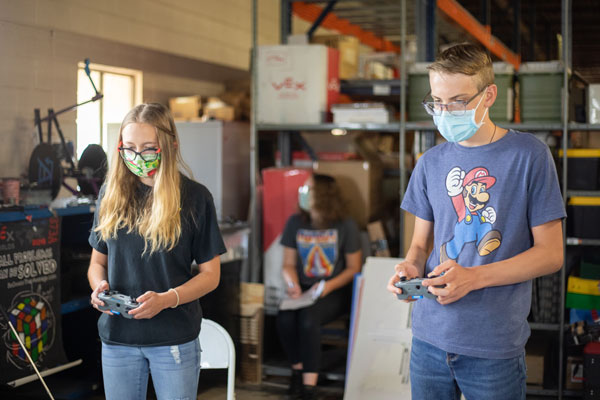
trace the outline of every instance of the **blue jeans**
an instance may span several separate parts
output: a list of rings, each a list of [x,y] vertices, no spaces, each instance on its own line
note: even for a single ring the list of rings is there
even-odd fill
[[[526,370],[524,353],[514,358],[506,359],[488,359],[465,356],[446,352],[434,346],[413,337],[410,366],[411,391],[413,400],[460,400],[461,391],[467,400],[526,400]]]
[[[201,362],[199,339],[194,340],[180,345],[172,346],[140,347],[117,345],[113,345],[102,343],[102,365],[105,395],[107,400],[146,400],[149,373],[151,373],[155,391],[158,399],[196,400]]]

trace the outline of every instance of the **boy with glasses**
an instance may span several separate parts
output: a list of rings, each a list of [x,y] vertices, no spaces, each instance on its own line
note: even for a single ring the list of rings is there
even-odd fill
[[[462,44],[446,49],[429,68],[431,92],[422,104],[447,142],[431,149],[423,155],[415,167],[401,207],[416,216],[413,238],[405,260],[395,267],[396,272],[389,282],[388,290],[398,295],[402,291],[393,285],[402,278],[429,277],[423,283],[438,299],[424,298],[416,302],[413,312],[413,340],[410,368],[412,399],[458,399],[462,392],[467,399],[525,399],[526,385],[524,350],[530,331],[527,319],[531,302],[531,279],[560,270],[563,262],[562,218],[566,216],[553,160],[547,146],[530,134],[501,128],[491,121],[488,111],[497,97],[491,58],[482,48],[472,44]]]

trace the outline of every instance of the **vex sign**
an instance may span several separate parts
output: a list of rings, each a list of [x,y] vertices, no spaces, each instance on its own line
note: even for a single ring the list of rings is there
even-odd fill
[[[15,232],[9,231],[8,231],[6,226],[2,226],[2,228],[0,228],[0,240],[5,241],[14,241],[14,238],[13,233]]]
[[[286,89],[301,90],[306,90],[306,86],[305,88],[306,83],[302,82],[294,81],[294,79],[290,77],[287,78],[282,81],[284,82],[278,83],[272,82],[272,86],[276,89],[274,90],[280,90],[284,88]]]

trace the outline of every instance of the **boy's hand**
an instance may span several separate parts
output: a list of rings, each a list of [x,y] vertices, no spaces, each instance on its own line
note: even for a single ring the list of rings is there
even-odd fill
[[[419,277],[419,271],[416,265],[407,261],[403,262],[395,266],[395,273],[390,279],[387,286],[387,290],[395,295],[403,293],[401,289],[394,286],[395,283],[401,280],[401,278],[411,279]],[[414,301],[414,299],[408,299],[404,302],[410,302]]]
[[[444,305],[452,303],[460,299],[466,295],[472,290],[477,289],[476,285],[477,279],[476,274],[478,269],[472,268],[465,268],[458,264],[453,260],[448,260],[439,265],[432,271],[427,276],[438,276],[431,279],[427,279],[423,281],[423,286],[428,286],[428,291],[439,297],[436,299],[440,304]],[[447,286],[439,288],[433,286],[443,285]]]

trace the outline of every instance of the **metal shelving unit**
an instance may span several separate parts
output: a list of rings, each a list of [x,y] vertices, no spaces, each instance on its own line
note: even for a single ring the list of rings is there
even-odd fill
[[[397,96],[400,107],[400,120],[385,124],[335,124],[331,123],[315,124],[256,124],[256,108],[252,112],[251,166],[252,198],[255,199],[256,189],[256,177],[258,173],[257,150],[257,136],[259,131],[274,132],[321,131],[326,132],[336,128],[351,131],[395,132],[399,134],[399,143],[400,160],[398,168],[398,174],[400,181],[400,200],[402,199],[407,182],[407,174],[404,159],[406,149],[405,136],[407,131],[430,131],[436,129],[431,120],[418,122],[406,121],[406,105],[407,99],[406,86],[401,82],[407,82],[405,53],[401,52],[401,75],[398,79],[387,81],[342,81],[341,86],[342,93],[370,96]],[[380,9],[385,13],[392,13],[396,16],[395,23],[390,26],[389,21],[395,21],[391,17],[386,19],[385,29],[395,29],[395,33],[400,39],[400,47],[405,48],[406,39],[407,15],[406,0],[394,3],[384,0],[374,0],[360,6],[361,1],[336,0],[305,0],[305,3],[319,3],[326,4],[329,11],[334,7],[335,3],[346,3],[339,7],[346,16],[351,15],[357,18],[371,9]],[[532,122],[499,124],[505,128],[526,131],[562,131],[562,142],[559,146],[563,149],[561,182],[563,188],[567,188],[567,159],[568,135],[570,131],[577,130],[589,131],[596,130],[600,131],[600,124],[591,124],[568,122],[569,104],[568,89],[563,92],[561,122]],[[565,396],[578,396],[581,392],[564,390],[563,386],[564,372],[564,344],[565,316],[562,312],[558,323],[530,323],[531,330],[555,332],[558,334],[559,348],[558,385],[557,389],[540,389],[528,386],[527,394],[555,397],[561,399]],[[572,26],[571,5],[573,0],[561,0],[562,20],[561,28],[562,36],[562,61],[565,66],[563,73],[563,87],[568,87],[569,79],[568,71],[571,70]],[[257,42],[257,0],[253,0],[253,22],[252,93],[253,105],[257,103],[257,88],[256,84],[257,70],[256,52]],[[294,0],[281,0],[281,37],[284,44],[291,27],[291,6]],[[570,238],[566,238],[566,228],[563,224],[564,250],[566,257],[567,246],[600,246],[600,240]],[[410,23],[413,29],[419,29],[419,36],[428,36],[419,42],[426,45],[426,50],[419,49],[420,53],[431,57],[435,41],[428,32],[423,32],[424,27]],[[252,228],[254,234],[250,244],[254,250],[253,265],[258,266],[260,260],[258,244],[258,221],[254,218]],[[600,196],[600,191],[577,191],[563,190],[563,200],[566,204],[568,196]],[[565,305],[566,275],[565,268],[561,269],[561,277],[560,304]],[[421,12],[421,21],[430,22],[431,10],[419,9],[416,13]],[[316,25],[326,17],[321,15]],[[363,22],[368,25],[369,17]],[[403,220],[399,226],[401,233]],[[312,32],[317,28],[313,25]],[[257,204],[253,209],[258,210]]]
[[[352,131],[358,130],[363,131],[390,132],[398,132],[401,125],[401,121],[394,121],[386,124],[376,123],[352,123],[336,124],[332,123],[312,124],[259,124],[255,127],[260,131],[330,131],[337,128]],[[559,131],[563,128],[562,124],[553,122],[542,122],[538,123],[499,123],[504,128],[525,131]],[[405,122],[405,131],[437,130],[432,121],[420,121],[414,122]],[[581,130],[578,128],[569,128],[569,130]],[[592,125],[587,125],[592,131]],[[596,129],[600,130],[600,124]]]

